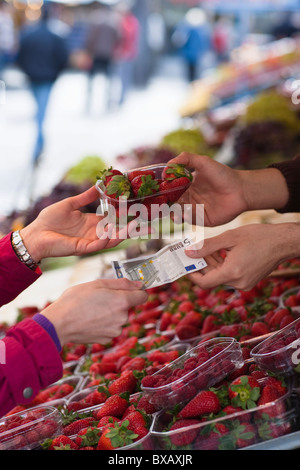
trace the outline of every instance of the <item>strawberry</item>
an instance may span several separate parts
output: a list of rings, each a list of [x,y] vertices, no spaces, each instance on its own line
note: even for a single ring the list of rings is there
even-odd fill
[[[142,395],[137,404],[137,409],[141,410],[142,411],[148,415],[154,414],[157,411],[154,405],[150,402],[148,397]]]
[[[159,188],[159,185],[156,179],[155,179],[150,175],[139,175],[132,179],[131,184],[132,191],[135,197],[138,198],[143,198],[147,196],[150,196],[158,192]]]
[[[263,382],[263,386],[269,385],[275,388],[278,394],[278,397],[285,395],[287,392],[287,388],[281,380],[277,378],[269,376]]]
[[[197,394],[192,400],[187,403],[184,407],[177,415],[181,418],[186,418],[202,416],[202,415],[214,413],[218,413],[220,409],[220,402],[218,396],[213,392],[208,390],[204,390]]]
[[[270,332],[270,330],[267,324],[261,321],[258,321],[254,322],[251,328],[251,334],[254,336],[261,336]]]
[[[109,394],[108,390],[104,387],[98,387],[97,389],[93,391],[86,397],[83,400],[87,405],[92,406],[98,405],[104,403],[109,395]]]
[[[190,181],[187,177],[183,176],[185,177],[178,178],[171,180],[166,180],[162,182],[159,186],[159,191],[165,193],[165,197],[166,195],[169,203],[173,203],[177,201],[182,195],[186,190],[190,183]]]
[[[133,170],[129,172],[128,172],[127,176],[130,182],[136,177],[140,176],[144,176],[149,175],[153,178],[151,179],[155,179],[155,174],[153,170],[147,170],[143,169],[145,170]]]
[[[244,375],[239,377],[232,381],[228,388],[228,392],[232,405],[240,407],[244,409],[248,408],[249,409],[255,407],[260,395],[260,388],[259,384],[252,376],[248,375]]]
[[[147,426],[147,422],[145,414],[144,416],[141,411],[135,410],[137,411],[133,411],[127,414],[125,419],[129,421],[128,428],[129,429],[133,431],[135,431],[135,428],[140,427],[145,427]]]
[[[64,427],[64,435],[69,436],[71,436],[76,434],[82,429],[89,427],[90,423],[90,421],[86,419],[80,419],[78,420],[73,422]]]
[[[143,377],[141,381],[141,385],[144,387],[148,388],[152,388],[156,386],[157,382],[157,376],[148,375],[144,377]]]
[[[229,429],[222,423],[215,422],[217,423],[208,424],[201,432],[203,438],[203,442],[200,449],[209,450],[214,450],[221,449],[223,444],[222,437],[224,442],[224,436],[229,435]],[[227,441],[225,439],[225,444]]]
[[[111,198],[116,199],[120,198],[121,196],[124,198],[128,199],[131,195],[132,194],[131,187],[130,183],[126,176],[122,175],[114,175],[110,180],[107,185],[106,189],[105,194]]]
[[[180,323],[176,326],[175,330],[176,334],[180,340],[190,339],[191,338],[195,337],[199,334],[199,330],[197,326],[186,324],[180,324]]]
[[[240,448],[248,446],[255,443],[256,441],[256,430],[255,426],[247,422],[243,423],[241,423],[237,420],[235,428],[231,431],[231,435],[235,440],[235,444],[237,448]]]
[[[196,419],[180,419],[171,426],[169,430],[171,433],[170,438],[171,443],[175,446],[181,447],[189,445],[194,441],[197,436],[199,429],[196,425],[200,423],[200,421]],[[172,433],[172,432],[182,428],[186,428],[183,432]]]
[[[118,394],[125,392],[133,393],[135,390],[137,384],[137,380],[132,370],[126,370],[122,372],[120,377],[114,381],[108,386],[108,390],[111,395]]]
[[[121,368],[121,372],[125,372],[123,371],[128,370],[134,371],[135,370],[140,371],[144,370],[144,369],[146,365],[146,360],[142,357],[135,357],[126,362]]]
[[[180,164],[170,163],[171,164],[167,164],[163,170],[162,175],[162,179],[168,181],[172,181],[176,179],[181,179],[179,178],[186,177],[189,181],[189,182],[193,180],[192,174],[186,169],[184,165]]]
[[[212,331],[215,331],[218,327],[218,319],[216,315],[215,315],[210,314],[205,317],[201,330],[201,335],[203,335]]]
[[[104,427],[104,426],[112,424],[115,422],[121,422],[121,420],[120,419],[113,416],[103,416],[99,421],[97,425],[98,428]]]
[[[99,428],[91,426],[89,426],[89,427],[81,429],[77,434],[75,441],[78,447],[90,446],[94,446],[98,444],[98,441],[101,434],[101,432]]]
[[[125,420],[125,421],[120,424],[115,422],[114,425],[106,429],[102,434],[100,438],[97,446],[97,450],[112,450],[118,448],[123,447],[130,444],[139,436],[128,428],[129,422]]]
[[[64,435],[60,435],[52,439],[47,439],[43,442],[42,446],[44,449],[51,450],[59,450],[57,449],[66,450],[70,450],[74,449],[74,450],[78,449],[78,447],[74,441],[68,437]]]
[[[122,172],[116,169],[114,169],[111,167],[109,168],[104,170],[100,172],[98,177],[97,178],[97,179],[101,179],[104,185],[106,186],[113,176],[118,175],[122,175]]]
[[[118,417],[116,418],[122,417],[128,406],[128,400],[122,396],[118,395],[114,395],[110,396],[97,412],[97,419],[100,419],[99,420],[103,417],[108,415],[111,416]]]

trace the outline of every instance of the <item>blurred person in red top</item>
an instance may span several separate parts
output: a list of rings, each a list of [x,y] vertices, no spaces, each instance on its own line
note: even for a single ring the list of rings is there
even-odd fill
[[[115,52],[115,57],[117,64],[118,73],[121,87],[120,91],[119,104],[123,103],[127,94],[131,87],[133,79],[134,65],[136,58],[138,54],[139,32],[140,27],[139,22],[135,15],[131,11],[129,7],[122,4],[116,8],[121,17],[120,22],[121,40],[118,45]]]

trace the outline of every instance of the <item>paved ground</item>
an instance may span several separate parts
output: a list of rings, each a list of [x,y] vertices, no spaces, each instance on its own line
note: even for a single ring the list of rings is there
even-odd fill
[[[122,107],[106,113],[104,108],[103,93],[106,84],[100,76],[94,84],[94,99],[91,113],[87,114],[85,105],[87,86],[86,75],[79,73],[68,73],[61,76],[52,93],[45,124],[46,138],[46,147],[44,156],[38,171],[34,195],[38,196],[49,191],[62,177],[65,171],[87,155],[99,155],[110,164],[119,153],[126,152],[137,145],[154,144],[167,132],[176,128],[181,123],[178,110],[186,96],[187,86],[180,63],[173,59],[167,58],[160,62],[156,72],[146,87],[132,91]],[[14,72],[10,72],[7,77],[11,83],[17,82],[18,86],[6,90],[5,104],[0,105],[0,153],[1,157],[0,190],[0,216],[9,213],[15,208],[28,207],[27,195],[28,173],[35,132],[34,118],[35,104],[29,90],[19,84],[20,76]]]

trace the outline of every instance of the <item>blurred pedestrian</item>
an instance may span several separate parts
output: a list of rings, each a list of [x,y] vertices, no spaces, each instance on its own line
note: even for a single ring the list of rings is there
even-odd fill
[[[234,26],[228,17],[218,17],[215,22],[213,26],[212,37],[212,43],[213,49],[215,53],[217,62],[224,62],[229,61],[230,53],[234,46],[235,40]]]
[[[200,8],[192,8],[186,13],[184,20],[179,23],[174,32],[172,38],[173,44],[177,47],[183,58],[186,66],[188,81],[195,81],[198,77],[198,68],[201,64],[201,62],[206,54],[210,49],[211,43],[210,34],[210,30],[205,13]]]
[[[15,34],[14,23],[10,5],[5,2],[0,0],[0,79],[3,80],[3,72],[7,63],[11,57],[14,53],[15,45]]]
[[[105,91],[106,99],[106,107],[109,109],[111,97],[111,84],[113,67],[115,50],[121,38],[119,23],[116,14],[108,8],[104,7],[99,7],[93,14],[93,19],[88,31],[85,46],[86,51],[90,56],[92,61],[92,65],[89,71],[88,82],[87,111],[89,110],[91,104],[93,80],[96,74],[103,74],[105,77],[107,86]]]
[[[138,53],[139,31],[140,26],[137,17],[125,6],[120,6],[118,10],[121,16],[120,23],[121,40],[117,46],[115,53],[115,59],[117,62],[117,68],[121,87],[119,100],[119,104],[123,103],[127,94],[131,87],[133,79],[134,67],[134,63]]]
[[[36,101],[37,109],[36,117],[37,131],[37,136],[32,158],[33,164],[35,167],[40,160],[44,145],[44,131],[43,127],[50,95],[54,84],[61,73],[67,65],[68,61],[68,54],[65,39],[51,30],[48,23],[49,15],[49,10],[44,7],[40,20],[33,24],[25,27],[20,33],[20,39],[18,56],[17,60],[20,67],[26,74],[30,82],[32,92]]]

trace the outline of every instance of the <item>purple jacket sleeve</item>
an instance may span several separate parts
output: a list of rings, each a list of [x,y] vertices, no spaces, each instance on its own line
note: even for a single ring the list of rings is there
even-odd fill
[[[0,240],[0,306],[8,303],[11,301],[36,280],[37,280],[42,273],[39,267],[35,271],[33,271],[20,261],[13,249],[11,242],[11,234],[8,234]]]
[[[42,389],[62,378],[62,363],[60,355],[54,341],[44,328],[35,321],[31,319],[26,319],[12,327],[8,331],[6,336],[0,342],[0,416],[4,415],[18,404],[28,405],[37,393]]]

